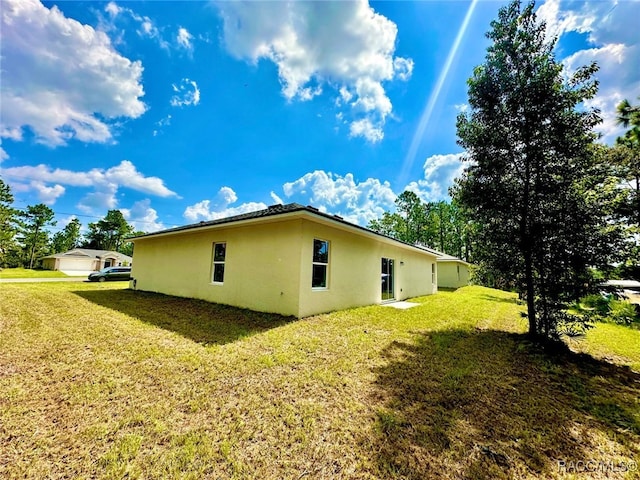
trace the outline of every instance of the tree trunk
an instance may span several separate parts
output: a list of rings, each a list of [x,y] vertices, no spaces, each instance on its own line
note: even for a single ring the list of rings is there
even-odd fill
[[[34,258],[36,245],[38,238],[39,230],[39,226],[36,226],[36,228],[32,245],[30,256],[29,269],[32,269],[33,267]]]
[[[535,294],[532,263],[532,256],[530,251],[525,251],[525,279],[527,302],[527,307],[529,327],[529,336],[533,337],[538,336],[538,329],[535,302]]]

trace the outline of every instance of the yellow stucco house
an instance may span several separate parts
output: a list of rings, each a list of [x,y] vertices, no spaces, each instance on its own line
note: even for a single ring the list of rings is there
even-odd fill
[[[310,207],[293,203],[285,205],[275,205],[260,211],[170,229],[134,238],[134,259],[130,288],[204,300],[255,310],[294,316],[299,318],[325,312],[404,299],[437,292],[436,257],[433,251],[403,243]]]
[[[438,252],[437,263],[437,271],[438,275],[437,282],[438,287],[445,288],[459,288],[468,285],[470,280],[470,264],[456,257]]]

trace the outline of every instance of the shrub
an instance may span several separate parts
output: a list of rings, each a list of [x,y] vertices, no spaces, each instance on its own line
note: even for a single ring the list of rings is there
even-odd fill
[[[637,316],[636,310],[634,305],[626,301],[622,301],[613,299],[609,301],[609,312],[608,317],[613,323],[625,325],[630,325],[634,322],[639,320]]]
[[[584,309],[593,309],[597,314],[606,315],[609,311],[609,306],[610,298],[599,294],[592,294],[584,297],[580,300],[580,307]]]
[[[636,322],[640,322],[640,316],[635,305],[625,300],[618,299],[615,295],[609,294],[593,294],[584,297],[572,306],[570,313],[577,314],[583,317],[588,321],[594,321],[609,322],[624,325],[630,325]]]

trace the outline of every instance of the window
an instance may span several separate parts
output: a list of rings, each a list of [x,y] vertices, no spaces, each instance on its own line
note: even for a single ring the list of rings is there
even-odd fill
[[[223,283],[224,281],[225,262],[226,252],[226,243],[215,243],[213,250],[213,266],[212,279],[213,283]]]
[[[435,284],[436,282],[436,267],[435,263],[433,263],[431,264],[432,276],[432,284]]]
[[[314,239],[313,244],[313,254],[312,277],[312,288],[327,288],[327,277],[329,258],[329,243],[326,241]]]

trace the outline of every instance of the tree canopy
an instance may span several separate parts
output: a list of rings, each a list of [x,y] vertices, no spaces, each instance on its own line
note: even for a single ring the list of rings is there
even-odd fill
[[[23,219],[20,223],[21,240],[24,246],[24,250],[29,268],[33,268],[35,262],[37,257],[47,252],[49,239],[49,235],[46,227],[55,225],[57,223],[53,219],[55,215],[53,210],[43,203],[32,206],[28,206],[26,210],[17,215]]]
[[[458,205],[454,202],[450,203],[444,201],[432,202],[423,202],[414,192],[405,191],[396,198],[396,212],[384,212],[381,218],[370,221],[368,228],[410,244],[421,244],[460,258],[469,259],[469,246],[466,241],[467,224]]]
[[[17,212],[12,206],[14,199],[10,187],[0,178],[0,265],[6,265],[8,254],[17,249],[17,245],[15,241],[15,236],[17,232]]]
[[[56,253],[65,252],[79,246],[82,237],[81,232],[81,223],[77,218],[73,218],[64,228],[62,231],[55,233],[51,241],[51,247],[52,253]]]
[[[87,242],[86,246],[91,248],[107,250],[119,251],[123,248],[126,238],[132,235],[134,229],[126,220],[120,210],[109,210],[104,218],[94,223],[88,224],[89,232],[86,234]]]

